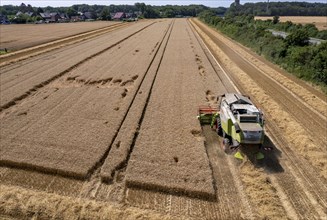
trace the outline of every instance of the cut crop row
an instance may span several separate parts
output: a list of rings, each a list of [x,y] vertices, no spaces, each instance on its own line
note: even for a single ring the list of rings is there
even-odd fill
[[[206,76],[200,73],[200,69],[195,59],[191,40],[188,37],[188,31],[183,27],[187,26],[186,20],[176,20],[172,33],[155,82],[142,125],[127,167],[126,183],[128,187],[146,189],[203,198],[210,199],[215,199],[215,191],[213,187],[213,178],[205,148],[200,126],[196,118],[196,110],[198,105],[203,102],[205,95],[202,85],[202,77]]]
[[[77,66],[94,57],[106,51],[119,43],[143,30],[145,28],[152,23],[144,22],[128,28],[125,28],[90,40],[66,47],[46,54],[40,55],[24,61],[19,62],[15,64],[1,68],[1,78],[0,95],[1,97],[0,110],[4,109],[16,104],[16,102],[25,98],[39,88],[42,87],[55,79],[65,74]]]

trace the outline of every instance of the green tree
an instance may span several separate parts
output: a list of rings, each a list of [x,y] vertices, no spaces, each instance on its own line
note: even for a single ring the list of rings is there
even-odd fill
[[[279,23],[279,16],[275,15],[273,18],[273,22],[272,20],[273,24],[275,24]]]
[[[309,36],[313,36],[311,37],[317,36],[318,32],[319,32],[315,25],[313,24],[305,24],[303,27],[304,30],[308,32]]]
[[[111,19],[109,10],[106,6],[105,9],[104,7],[100,15],[100,19],[103,20],[110,20]]]
[[[76,10],[72,7],[68,7],[70,8],[67,8],[66,13],[70,18],[73,16],[77,16],[78,14]]]
[[[327,42],[322,42],[317,48],[316,54],[310,63],[314,71],[313,72],[312,79],[322,83],[322,84],[327,85],[327,61],[326,63],[327,57]]]
[[[144,14],[146,10],[146,8],[147,8],[145,3],[135,3],[135,7],[140,11],[141,11],[142,14]]]
[[[152,6],[148,5],[147,5],[144,13],[144,17],[147,18],[156,18],[160,17],[159,14]]]
[[[323,39],[323,40],[327,40],[327,30],[321,30],[323,31],[319,31],[316,36],[316,38]]]
[[[30,19],[30,17],[28,15],[24,14],[20,14],[20,15],[14,18],[13,21],[14,23],[21,24],[27,23]]]
[[[165,10],[163,16],[164,17],[171,18],[175,17],[175,13],[173,9],[170,8],[170,9]]]
[[[305,46],[309,44],[309,36],[308,32],[304,30],[299,29],[290,34],[285,38],[285,42],[286,42],[288,46]]]
[[[44,13],[44,10],[40,7],[38,7],[37,10],[37,14]]]

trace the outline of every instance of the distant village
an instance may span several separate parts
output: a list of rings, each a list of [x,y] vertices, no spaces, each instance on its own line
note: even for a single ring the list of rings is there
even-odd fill
[[[0,6],[0,24],[20,24],[33,23],[37,24],[48,23],[56,23],[77,22],[84,21],[107,20],[132,21],[144,18],[170,18],[191,17],[195,17],[203,11],[210,9],[206,6],[202,5],[188,5],[186,6],[172,5],[154,6],[143,3],[136,3],[133,5],[116,5],[112,4],[108,5],[93,5],[83,4],[73,5],[69,7],[53,7],[49,6],[41,8],[42,7],[34,7],[29,4],[22,3],[19,5],[4,5]],[[220,7],[215,9],[215,13],[218,15],[223,15],[228,8]]]
[[[70,16],[68,13],[61,13],[53,11],[46,11],[38,12],[25,10],[23,11],[18,11],[14,17],[13,15],[10,19],[7,15],[0,14],[0,24],[30,23],[40,24],[45,23],[57,23],[80,22],[85,21],[106,20],[129,21],[133,21],[137,20],[142,13],[139,11],[129,13],[121,12],[110,13],[108,12],[99,14],[92,12],[78,12]],[[20,7],[26,9],[31,8],[22,3]]]

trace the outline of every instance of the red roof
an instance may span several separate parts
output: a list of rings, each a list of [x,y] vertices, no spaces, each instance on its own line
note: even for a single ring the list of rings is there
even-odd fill
[[[114,19],[120,19],[125,17],[125,13],[123,12],[117,12],[113,18]]]

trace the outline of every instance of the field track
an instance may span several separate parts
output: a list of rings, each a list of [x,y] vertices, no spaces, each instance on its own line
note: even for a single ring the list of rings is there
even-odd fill
[[[326,150],[326,96],[297,80],[293,80],[286,73],[232,41],[194,19],[167,19],[140,22],[104,31],[81,41],[53,48],[38,54],[8,64],[1,68],[1,113],[0,184],[6,191],[0,193],[0,216],[40,218],[98,218],[102,215],[119,219],[123,213],[126,218],[139,217],[153,219],[173,218],[186,219],[323,219],[327,217]],[[271,153],[263,152],[266,157],[263,162],[255,161],[249,154],[243,162],[224,153],[221,144],[221,138],[208,126],[201,127],[196,118],[198,105],[215,105],[217,94],[239,91],[250,95],[255,103],[266,113],[267,133],[265,144],[275,148]],[[23,206],[17,197],[18,192],[28,202],[29,206]],[[86,212],[86,207],[102,212]],[[40,198],[48,203],[40,204]]]

